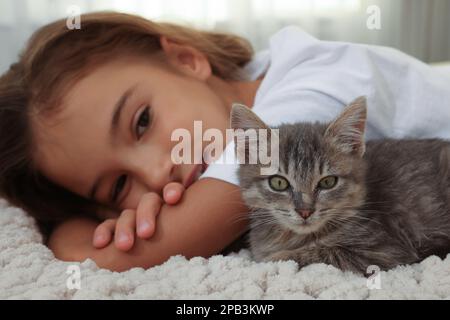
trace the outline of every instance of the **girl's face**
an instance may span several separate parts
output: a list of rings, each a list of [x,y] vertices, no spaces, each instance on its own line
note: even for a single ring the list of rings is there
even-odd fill
[[[117,209],[136,208],[143,194],[150,192],[162,193],[163,187],[170,182],[179,182],[186,185],[193,174],[202,165],[194,164],[174,164],[171,158],[172,148],[180,142],[171,140],[172,132],[178,128],[189,129],[193,140],[194,120],[202,120],[202,129],[217,128],[223,132],[227,128],[231,103],[237,101],[251,105],[256,89],[255,83],[226,82],[212,75],[209,62],[200,55],[189,54],[169,56],[170,66],[160,61],[136,56],[124,56],[106,63],[94,69],[85,77],[75,83],[64,97],[62,111],[55,116],[32,122],[38,148],[35,157],[36,165],[48,179],[82,196]],[[241,94],[245,88],[246,94]]]

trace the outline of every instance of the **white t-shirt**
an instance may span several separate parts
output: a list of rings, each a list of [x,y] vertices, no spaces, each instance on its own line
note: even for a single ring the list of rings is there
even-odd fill
[[[297,27],[290,26],[282,29],[271,37],[269,49],[258,54],[247,67],[254,80],[266,71],[265,77],[257,91],[252,110],[271,127],[283,123],[329,121],[336,117],[348,103],[360,96],[366,96],[368,112],[366,135],[367,140],[386,137],[397,138],[426,138],[439,137],[450,140],[450,75],[445,74],[414,58],[393,48],[350,43],[318,40]],[[228,161],[235,158],[233,141],[231,141],[217,161],[211,164],[200,178],[215,178],[238,185],[237,170],[237,161]]]

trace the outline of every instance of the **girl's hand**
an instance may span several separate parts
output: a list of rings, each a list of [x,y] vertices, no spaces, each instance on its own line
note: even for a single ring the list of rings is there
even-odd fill
[[[142,239],[148,239],[154,234],[156,217],[159,213],[163,200],[157,193],[150,192],[143,195],[138,205],[137,209],[125,209],[117,219],[107,219],[97,227],[94,233],[93,242],[94,247],[98,248],[102,248],[108,245],[114,237],[115,247],[121,250],[126,251],[130,250],[133,246],[135,238],[135,234]],[[164,188],[163,192],[164,202],[171,205],[178,203],[182,196],[185,189],[183,185],[179,183],[169,183]]]

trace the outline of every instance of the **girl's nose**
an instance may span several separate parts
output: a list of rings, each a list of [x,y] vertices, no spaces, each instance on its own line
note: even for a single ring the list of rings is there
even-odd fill
[[[176,165],[171,161],[170,157],[158,157],[154,154],[151,156],[142,158],[142,161],[138,161],[134,162],[135,170],[133,170],[137,176],[137,179],[146,185],[149,191],[158,192],[156,193],[162,194],[163,187],[170,182],[178,181],[177,173],[179,170],[177,169],[178,165]]]
[[[176,168],[174,164],[168,159],[163,162],[157,163],[155,167],[147,167],[148,174],[149,178],[148,179],[148,183],[153,189],[159,193],[162,193],[164,186],[171,182],[176,181],[175,172],[176,174]]]

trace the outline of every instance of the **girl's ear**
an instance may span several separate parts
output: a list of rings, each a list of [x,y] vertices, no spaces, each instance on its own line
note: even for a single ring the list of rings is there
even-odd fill
[[[192,76],[200,80],[207,80],[212,74],[211,66],[205,54],[194,48],[188,45],[178,43],[164,36],[160,36],[160,44],[170,65],[186,75]]]

